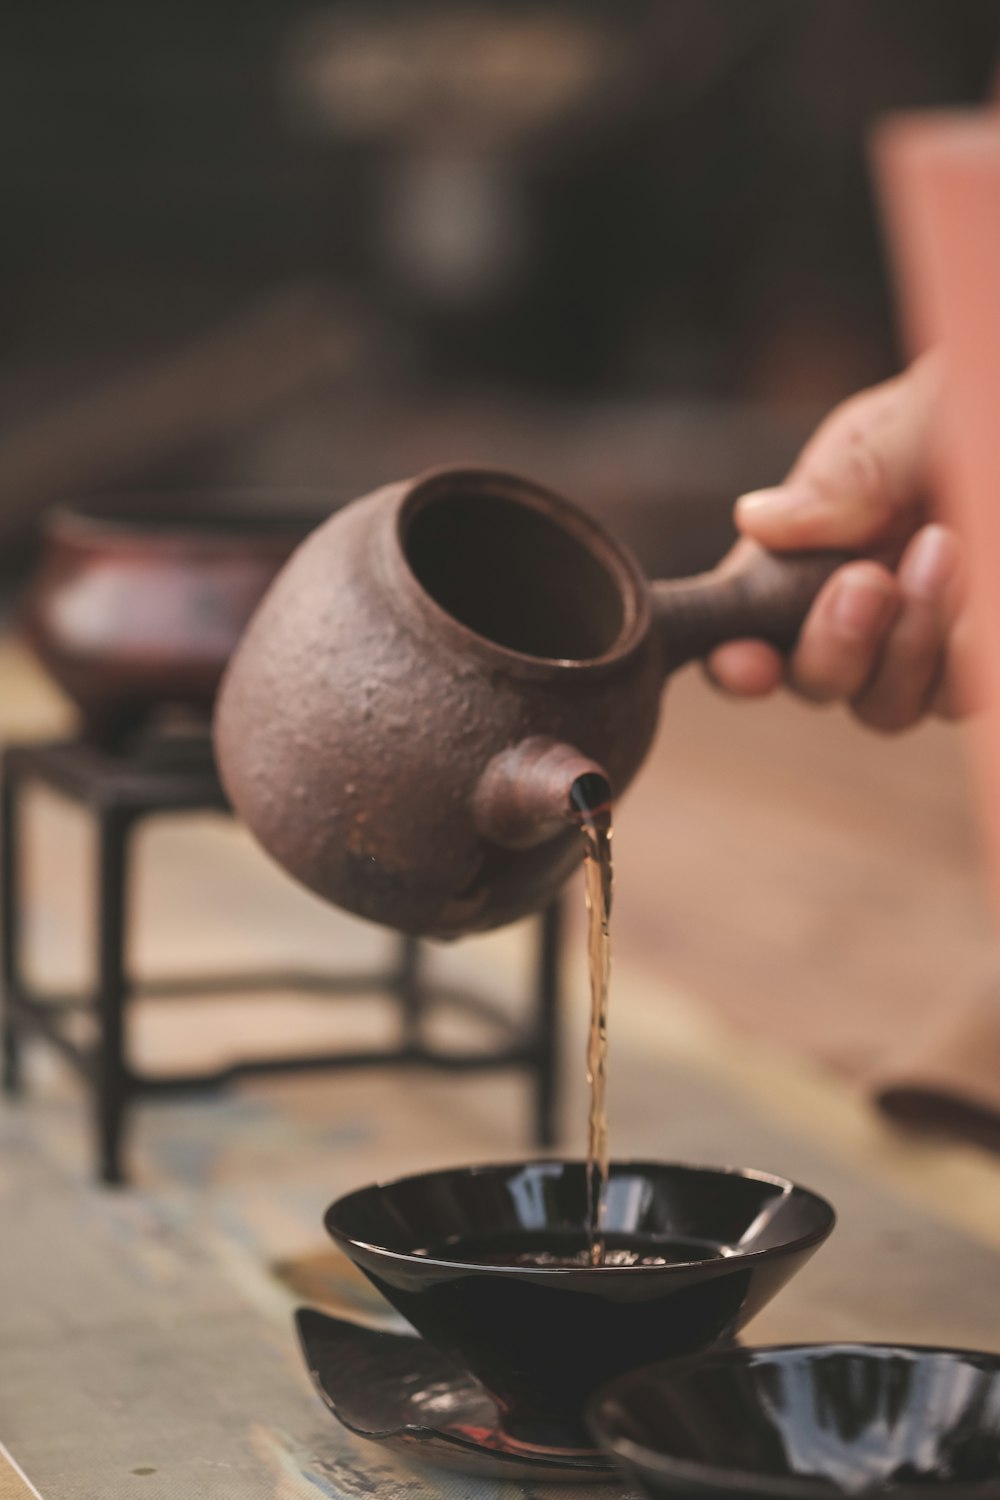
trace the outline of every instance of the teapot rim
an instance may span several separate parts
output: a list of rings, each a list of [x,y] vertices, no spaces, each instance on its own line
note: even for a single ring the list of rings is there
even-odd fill
[[[508,470],[473,464],[448,464],[427,469],[402,486],[386,529],[383,555],[396,588],[460,646],[521,676],[549,676],[554,673],[593,674],[612,669],[631,659],[649,636],[652,620],[647,581],[631,551],[586,511],[546,486]],[[444,490],[460,486],[495,495],[557,521],[591,556],[614,581],[622,601],[623,619],[612,645],[598,655],[586,657],[549,657],[508,647],[464,623],[434,598],[421,582],[407,557],[406,534],[415,517]]]

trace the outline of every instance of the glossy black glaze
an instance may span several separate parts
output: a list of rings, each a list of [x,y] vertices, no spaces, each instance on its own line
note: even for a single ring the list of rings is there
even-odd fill
[[[388,1299],[433,1345],[477,1377],[498,1402],[505,1431],[517,1440],[548,1447],[580,1448],[590,1443],[580,1415],[587,1396],[611,1376],[661,1357],[699,1351],[732,1338],[808,1258],[833,1228],[834,1212],[823,1199],[784,1180],[760,1174],[645,1163],[615,1163],[611,1169],[606,1222],[610,1234],[650,1244],[675,1237],[707,1242],[723,1255],[659,1267],[540,1267],[463,1263],[448,1248],[449,1240],[506,1235],[518,1228],[540,1250],[570,1230],[582,1237],[587,1216],[584,1163],[550,1161],[464,1168],[425,1174],[359,1190],[331,1205],[324,1220],[331,1236]]]
[[[305,1360],[316,1389],[335,1416],[348,1429],[414,1462],[497,1479],[613,1484],[617,1471],[611,1460],[596,1448],[577,1454],[529,1453],[509,1443],[500,1427],[497,1407],[476,1381],[411,1331],[402,1334],[366,1327],[304,1307],[296,1312],[296,1325]]]
[[[593,1400],[588,1414],[594,1435],[653,1499],[750,1496],[779,1500],[819,1500],[840,1495],[883,1495],[894,1500],[996,1500],[1000,1495],[1000,1355],[904,1346],[824,1344],[730,1351],[695,1361],[668,1362],[618,1378]]]

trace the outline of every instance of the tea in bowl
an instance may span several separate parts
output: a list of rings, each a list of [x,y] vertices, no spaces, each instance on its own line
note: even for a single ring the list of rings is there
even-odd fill
[[[809,1258],[834,1228],[834,1211],[823,1198],[784,1179],[750,1171],[651,1163],[612,1163],[606,1200],[603,1263],[591,1264],[586,1165],[581,1161],[538,1161],[434,1171],[360,1189],[334,1202],[324,1219],[333,1240],[429,1343],[479,1380],[497,1404],[504,1437],[527,1450],[572,1452],[592,1449],[581,1414],[589,1395],[612,1377],[664,1357],[695,1353],[728,1343]]]

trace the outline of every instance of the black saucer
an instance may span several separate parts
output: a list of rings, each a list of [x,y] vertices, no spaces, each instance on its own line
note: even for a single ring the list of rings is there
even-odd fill
[[[303,1307],[294,1316],[307,1366],[317,1391],[338,1420],[352,1432],[416,1462],[496,1479],[606,1483],[615,1481],[615,1465],[597,1449],[528,1451],[514,1445],[501,1433],[496,1405],[473,1378],[457,1368],[416,1334],[385,1332]]]
[[[594,1398],[588,1410],[592,1431],[651,1500],[690,1500],[694,1496],[743,1500],[825,1500],[881,1496],[890,1500],[1000,1500],[1000,1354],[942,1348],[865,1344],[817,1344],[751,1348],[665,1362],[619,1377]]]

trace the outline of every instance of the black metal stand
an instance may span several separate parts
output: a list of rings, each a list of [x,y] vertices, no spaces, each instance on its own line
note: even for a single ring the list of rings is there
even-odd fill
[[[232,812],[215,771],[208,740],[160,737],[133,753],[112,753],[78,741],[8,746],[0,763],[0,925],[2,997],[3,1089],[10,1095],[19,1091],[21,1035],[34,1032],[56,1047],[91,1088],[97,1131],[98,1175],[106,1184],[123,1182],[122,1143],[128,1105],[139,1097],[220,1087],[241,1076],[412,1064],[451,1072],[521,1070],[530,1077],[534,1093],[533,1137],[537,1147],[552,1146],[555,1132],[561,907],[554,902],[540,917],[533,1013],[526,1024],[516,1024],[485,1000],[453,988],[423,983],[420,942],[399,935],[394,966],[381,973],[329,975],[305,972],[238,974],[140,984],[129,979],[126,952],[131,834],[146,816],[204,811]],[[397,1048],[243,1060],[211,1073],[159,1076],[135,1072],[128,1060],[126,1024],[129,999],[139,996],[243,995],[283,989],[329,996],[378,993],[398,1001],[402,1034]],[[33,780],[86,807],[96,819],[98,904],[95,989],[86,995],[42,994],[26,981],[21,954],[22,902],[20,883],[21,791]],[[443,1051],[426,1043],[423,1022],[436,1004],[483,1018],[501,1039],[492,1050]],[[82,1010],[92,1016],[97,1030],[91,1046],[81,1045],[69,1035],[65,1022]]]

